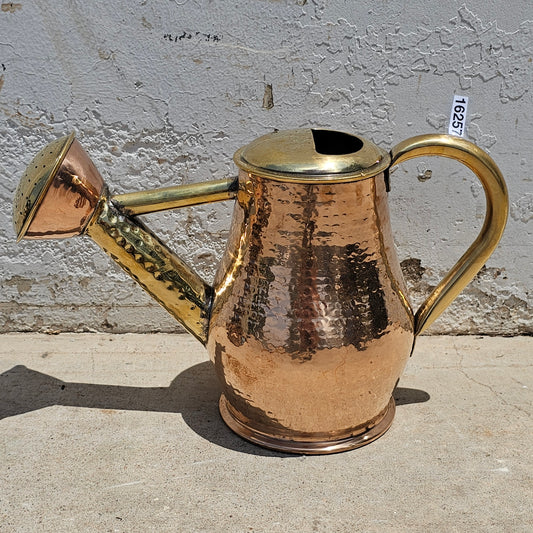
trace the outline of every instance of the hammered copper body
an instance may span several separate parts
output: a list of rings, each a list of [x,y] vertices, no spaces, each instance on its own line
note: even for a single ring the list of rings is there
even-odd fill
[[[281,182],[241,172],[241,181],[253,183],[251,198],[236,205],[227,248],[214,283],[215,297],[207,345],[223,388],[221,410],[226,421],[234,430],[261,444],[306,453],[336,451],[368,442],[369,436],[358,438],[383,421],[392,405],[391,394],[411,352],[414,336],[413,315],[405,295],[405,289],[391,234],[384,173],[362,181],[326,184]]]
[[[15,195],[14,223],[19,238],[65,237],[81,233],[88,235],[208,349],[222,388],[220,411],[228,426],[246,439],[273,449],[298,453],[330,453],[354,448],[375,440],[389,428],[395,412],[392,392],[413,349],[414,337],[430,325],[475,275],[495,248],[504,230],[508,205],[506,186],[498,168],[489,155],[467,141],[441,134],[414,137],[397,145],[390,154],[363,138],[339,132],[307,129],[272,133],[259,138],[237,152],[234,159],[240,170],[238,178],[111,196],[96,169],[71,135],[47,146],[31,164]],[[477,239],[415,313],[411,309],[393,244],[387,203],[388,167],[419,155],[438,155],[459,160],[474,172],[484,187],[487,206],[485,221]],[[180,259],[135,216],[176,207],[236,198],[228,243],[213,284],[208,284]]]

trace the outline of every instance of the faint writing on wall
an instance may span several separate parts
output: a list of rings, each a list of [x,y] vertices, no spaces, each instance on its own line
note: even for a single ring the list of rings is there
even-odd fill
[[[205,33],[197,31],[193,32],[187,31],[183,31],[179,33],[168,33],[163,35],[163,39],[170,42],[176,42],[192,40],[198,41],[209,42],[219,42],[222,38],[222,36],[218,34]]]

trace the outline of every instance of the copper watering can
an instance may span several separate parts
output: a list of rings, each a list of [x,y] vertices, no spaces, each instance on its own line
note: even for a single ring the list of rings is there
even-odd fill
[[[390,426],[395,410],[392,392],[413,349],[415,337],[427,328],[478,272],[501,239],[509,205],[504,179],[491,157],[467,140],[446,135],[423,135],[401,142],[389,153],[362,137],[330,130],[304,129],[269,133],[239,150],[233,158],[240,170],[237,178],[112,196],[97,170],[72,133],[46,146],[30,164],[15,194],[14,223],[19,239],[63,238],[81,234],[89,236],[208,349],[221,385],[220,414],[232,430],[252,442],[281,451],[308,454],[333,453],[362,446],[381,436]],[[389,167],[415,157],[433,155],[457,159],[473,171],[482,183],[486,197],[486,217],[479,236],[415,314],[411,308],[393,243],[387,203]],[[231,199],[236,201],[227,246],[212,285],[205,282],[139,221],[137,215],[184,206]]]

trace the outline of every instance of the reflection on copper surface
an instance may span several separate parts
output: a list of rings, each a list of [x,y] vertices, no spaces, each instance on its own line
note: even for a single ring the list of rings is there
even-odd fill
[[[215,300],[211,318],[208,346],[223,386],[225,419],[236,431],[239,426],[248,427],[246,438],[265,440],[264,445],[287,440],[317,448],[366,432],[385,418],[392,391],[410,353],[413,341],[413,316],[405,298],[405,290],[391,235],[383,173],[373,178],[350,183],[316,184],[286,183],[253,176],[253,197],[249,203],[239,202],[236,207],[227,248],[215,280]],[[241,172],[241,183],[250,178]]]
[[[27,231],[25,238],[33,239],[70,237],[81,233],[88,222],[95,209],[104,186],[103,180],[98,171],[77,140],[74,140],[62,163],[54,177]]]

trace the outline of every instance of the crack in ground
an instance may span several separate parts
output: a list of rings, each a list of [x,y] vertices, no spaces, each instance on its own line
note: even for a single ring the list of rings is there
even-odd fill
[[[531,413],[519,406],[514,404],[507,401],[491,386],[485,383],[479,381],[474,378],[468,374],[463,366],[463,361],[464,357],[463,353],[459,351],[455,343],[452,340],[452,346],[455,352],[459,359],[458,363],[457,368],[462,375],[468,380],[476,384],[489,390],[503,405],[511,407],[525,414],[529,418],[531,418]]]

